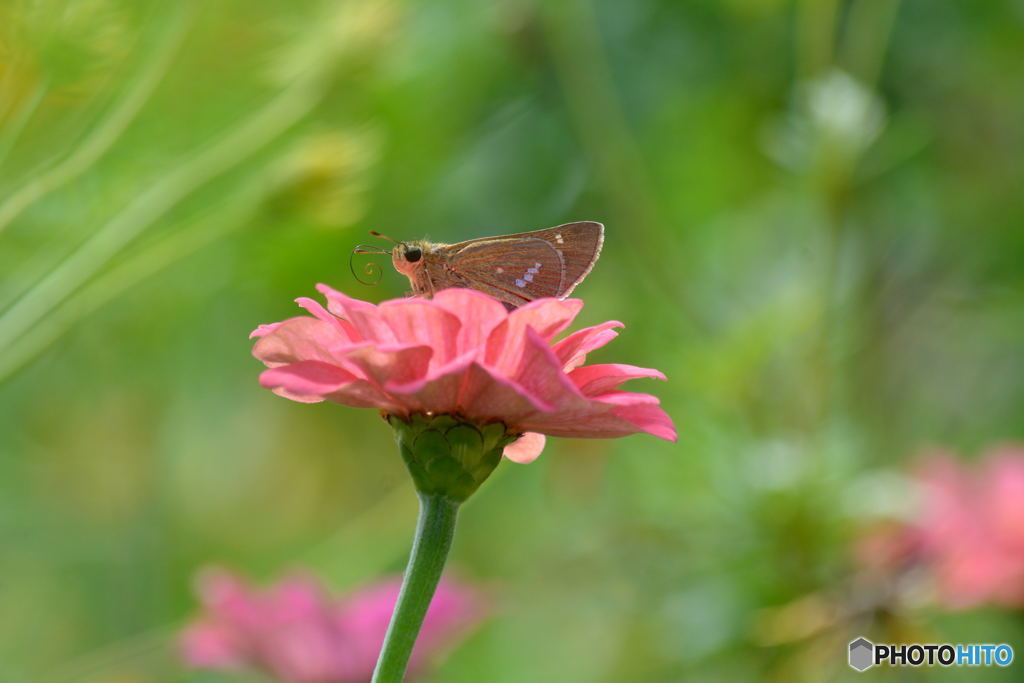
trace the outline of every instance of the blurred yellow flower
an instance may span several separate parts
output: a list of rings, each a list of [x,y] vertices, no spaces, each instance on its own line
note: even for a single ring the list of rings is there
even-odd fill
[[[369,127],[343,131],[333,130],[314,133],[297,142],[290,154],[286,155],[280,166],[278,180],[280,187],[275,203],[284,210],[297,213],[305,220],[322,227],[340,228],[351,225],[361,219],[367,209],[366,194],[370,186],[372,171],[380,156],[380,135]]]
[[[60,0],[17,0],[13,2],[0,4],[0,80],[5,84],[3,98],[10,106],[10,93],[31,91],[35,84],[43,83],[65,95],[83,96],[96,89],[99,84],[111,76],[131,52],[134,37],[122,7],[113,0],[79,0],[75,2]]]
[[[326,73],[341,65],[354,66],[373,60],[394,37],[401,18],[401,10],[396,0],[349,0],[342,2],[325,2],[322,18],[311,25],[307,23],[294,27],[293,38],[278,58],[274,59],[269,75],[272,82],[286,84],[314,73]]]

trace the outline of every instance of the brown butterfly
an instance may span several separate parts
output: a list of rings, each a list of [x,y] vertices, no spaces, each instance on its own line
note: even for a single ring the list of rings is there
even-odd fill
[[[491,295],[512,309],[542,297],[566,298],[593,268],[602,248],[604,226],[599,222],[581,221],[530,232],[475,239],[453,244],[433,243],[425,241],[398,242],[375,232],[370,234],[395,242],[395,247],[391,251],[360,245],[353,253],[391,253],[394,268],[409,278],[414,294],[430,296],[436,291],[450,287],[471,288]]]

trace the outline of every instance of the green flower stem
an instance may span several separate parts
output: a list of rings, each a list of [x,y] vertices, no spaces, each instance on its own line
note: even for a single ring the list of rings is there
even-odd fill
[[[417,637],[441,577],[453,538],[459,505],[475,492],[501,461],[503,449],[519,435],[510,433],[501,422],[478,423],[453,415],[414,414],[404,417],[390,415],[386,418],[394,431],[397,444],[417,490],[420,501],[420,512],[412,549],[399,597],[371,683],[401,683]]]
[[[420,511],[412,549],[399,596],[371,683],[401,683],[419,632],[441,577],[454,535],[459,502],[440,495],[419,493]]]

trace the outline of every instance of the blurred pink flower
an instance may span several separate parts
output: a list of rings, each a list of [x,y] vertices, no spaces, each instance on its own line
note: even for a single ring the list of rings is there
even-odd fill
[[[317,288],[327,299],[327,310],[308,297],[296,301],[312,314],[258,327],[251,335],[259,338],[252,353],[270,368],[261,374],[260,384],[289,399],[306,402],[329,400],[350,406],[378,408],[385,413],[405,417],[411,414],[456,414],[470,421],[503,422],[511,433],[525,433],[505,449],[505,456],[520,463],[534,460],[543,449],[545,436],[608,438],[643,432],[674,442],[676,430],[655,396],[617,390],[620,384],[634,378],[665,378],[660,371],[621,364],[584,365],[586,354],[613,339],[622,323],[612,321],[584,329],[555,342],[554,338],[569,326],[582,307],[581,300],[540,299],[510,312],[497,300],[470,289],[447,289],[430,299],[408,298],[386,301],[378,306],[348,297],[322,284]]]
[[[939,600],[950,608],[965,608],[987,603],[1010,607],[1024,607],[1024,447],[1005,447],[991,451],[974,468],[963,464],[944,454],[932,455],[917,467],[916,476],[923,489],[924,507],[916,523],[921,542],[921,553],[935,579]]]
[[[912,475],[920,502],[919,508],[908,521],[874,524],[853,548],[859,564],[877,577],[897,577],[908,571],[929,582],[935,601],[948,609],[963,609],[985,604],[1016,608],[1024,607],[1024,446],[993,449],[976,464],[965,464],[942,452],[931,453],[916,465]]]
[[[264,590],[255,590],[237,576],[222,570],[209,570],[199,577],[198,593],[205,613],[181,633],[181,649],[186,663],[193,668],[236,671],[257,671],[286,683],[366,683],[371,679],[378,655],[401,586],[400,577],[376,583],[340,599],[331,599],[317,581],[307,576],[291,576]],[[485,610],[479,593],[444,579],[433,599],[411,659],[410,672],[421,671],[427,659],[450,647],[483,618]]]

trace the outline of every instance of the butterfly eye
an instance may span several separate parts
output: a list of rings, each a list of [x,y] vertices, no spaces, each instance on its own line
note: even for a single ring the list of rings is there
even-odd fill
[[[422,250],[418,247],[410,247],[405,250],[404,254],[405,258],[408,262],[415,262],[419,260],[422,256]]]

